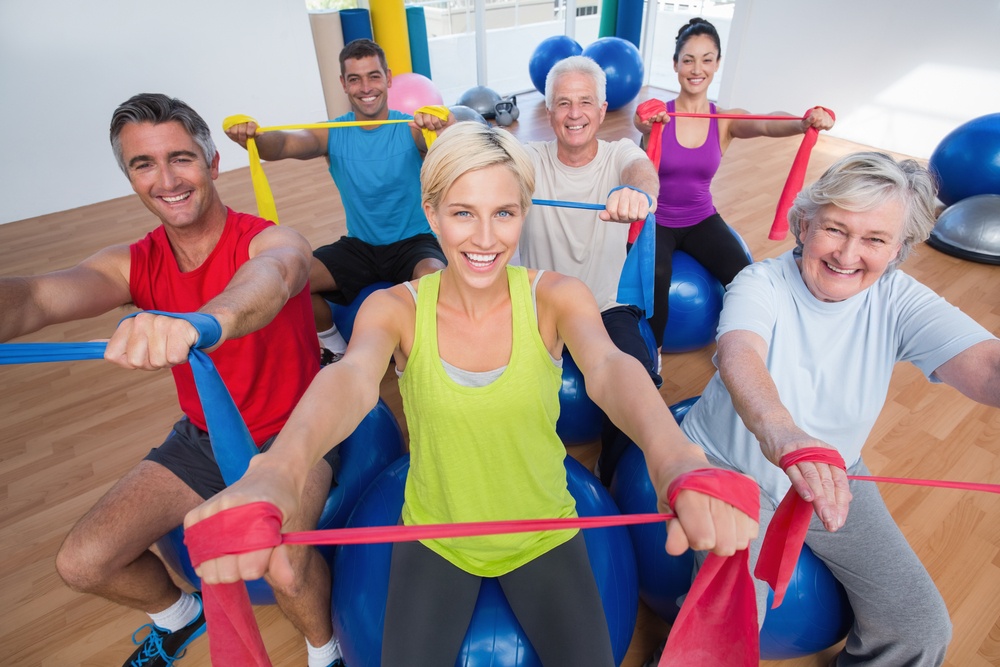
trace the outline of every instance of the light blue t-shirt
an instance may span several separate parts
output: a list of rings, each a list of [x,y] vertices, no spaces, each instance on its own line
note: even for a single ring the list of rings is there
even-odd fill
[[[431,232],[422,208],[419,177],[422,161],[408,123],[394,123],[367,129],[356,127],[331,128],[328,133],[329,170],[340,193],[345,211],[348,236],[357,238],[372,245],[388,245],[419,234]],[[412,116],[390,109],[389,120],[411,120]],[[354,112],[337,117],[334,121],[355,121]]]
[[[821,302],[810,293],[803,280],[791,250],[777,258],[763,261],[745,268],[727,289],[717,336],[739,329],[758,333],[768,344],[766,364],[782,402],[802,430],[838,449],[849,467],[859,460],[862,448],[885,402],[894,365],[898,361],[911,361],[933,382],[939,381],[933,374],[938,367],[975,344],[995,337],[987,330],[918,281],[897,269],[884,275],[870,288],[842,302]],[[713,456],[754,477],[775,502],[779,502],[791,485],[785,473],[765,459],[754,435],[745,428],[717,371],[699,399],[684,419],[681,430]]]

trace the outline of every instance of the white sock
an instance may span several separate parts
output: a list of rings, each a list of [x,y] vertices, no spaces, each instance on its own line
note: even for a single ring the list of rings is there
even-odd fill
[[[163,611],[149,614],[154,624],[159,627],[172,632],[176,631],[186,626],[193,621],[200,615],[202,606],[198,599],[191,594],[183,591],[178,601]]]
[[[335,354],[343,354],[347,348],[347,342],[338,330],[335,324],[326,331],[317,333],[321,345]]]
[[[339,640],[333,635],[328,643],[318,648],[311,645],[308,640],[306,641],[308,657],[308,667],[327,667],[333,663],[337,659],[342,658],[342,653],[340,649]]]

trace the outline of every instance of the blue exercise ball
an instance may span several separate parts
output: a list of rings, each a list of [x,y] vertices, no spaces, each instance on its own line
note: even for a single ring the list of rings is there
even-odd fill
[[[340,636],[346,664],[356,667],[377,667],[380,663],[385,608],[392,548],[390,543],[340,546],[335,559],[332,608],[336,633]],[[636,620],[638,601],[634,553],[625,527],[584,530],[589,557],[602,598],[616,664],[621,662],[630,643]],[[540,661],[520,627],[495,580],[484,579],[471,622],[456,662],[457,667],[540,667]],[[348,522],[348,526],[397,525],[401,510],[410,457],[404,456],[384,471],[366,491]],[[596,478],[573,458],[566,457],[568,486],[577,503],[577,512],[581,517],[618,514],[614,502]]]
[[[337,484],[331,489],[317,525],[318,529],[339,528],[345,526],[350,513],[369,484],[388,466],[405,452],[405,444],[400,427],[392,412],[380,398],[377,403],[352,434],[340,444],[340,467],[336,472]],[[185,544],[183,526],[178,526],[158,541],[157,545],[164,560],[183,580],[196,589],[200,589],[200,579],[195,572]],[[270,586],[262,579],[246,582],[252,604],[274,604],[274,596]],[[318,547],[327,562],[332,564],[334,550],[330,547]]]
[[[529,76],[536,90],[544,95],[546,78],[551,68],[558,62],[568,57],[582,54],[583,48],[577,41],[565,35],[555,35],[542,40],[535,49],[529,61]]]
[[[333,320],[338,330],[345,340],[349,341],[353,331],[354,322],[359,308],[363,301],[374,292],[394,285],[387,281],[380,281],[367,286],[360,291],[355,299],[347,305],[330,303]]]
[[[601,66],[607,76],[607,94],[608,110],[613,111],[630,103],[638,94],[643,84],[644,68],[641,55],[635,45],[625,39],[610,36],[599,38],[584,49],[582,55],[590,57]]]
[[[559,393],[560,412],[556,427],[557,433],[565,445],[576,445],[593,441],[600,436],[603,423],[603,412],[587,394],[584,376],[567,350],[563,354],[562,382]]]
[[[667,535],[665,522],[628,525],[636,557],[639,592],[639,596],[654,613],[672,623],[681,609],[679,600],[688,593],[694,574],[694,555],[690,550],[679,556],[671,556],[664,551]],[[623,514],[658,513],[656,492],[649,477],[643,453],[636,444],[630,444],[619,461],[610,488],[612,496]],[[678,424],[696,400],[697,396],[670,406],[671,412]]]
[[[844,639],[853,624],[854,616],[845,590],[823,562],[804,544],[781,606],[772,610],[773,591],[769,591],[765,619],[760,635],[760,656],[762,660],[780,660],[801,657],[823,651]]]
[[[681,353],[696,350],[708,345],[714,340],[722,307],[724,289],[721,283],[706,269],[686,252],[677,250],[672,255],[672,274],[668,298],[669,314],[663,337],[662,352]]]
[[[769,592],[768,607],[760,636],[761,659],[772,660],[796,658],[822,651],[836,644],[845,637],[853,622],[853,614],[844,589],[825,564],[804,545],[781,606],[770,610],[774,592]],[[640,598],[661,618],[673,623],[679,611],[678,599],[688,593],[694,570],[694,558],[691,550],[679,557],[669,556],[664,549],[667,533],[663,522],[629,526],[637,561]],[[640,449],[633,443],[620,459],[611,487],[611,493],[623,513],[630,514],[657,512],[657,499]],[[696,396],[671,405],[670,410],[679,425],[690,409],[700,397]]]
[[[716,334],[725,288],[714,276],[689,254],[678,250],[672,256],[672,276],[668,296],[668,320],[664,332],[662,352],[681,353],[699,349],[713,342]],[[730,226],[726,226],[742,248],[749,263],[754,261],[746,241]]]
[[[930,157],[929,169],[936,174],[939,184],[938,198],[945,204],[949,206],[971,196],[985,194],[1000,194],[1000,113],[993,113],[969,121],[959,126],[942,139]]]

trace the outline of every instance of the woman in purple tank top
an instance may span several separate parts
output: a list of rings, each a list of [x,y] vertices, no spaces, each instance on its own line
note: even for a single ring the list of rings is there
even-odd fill
[[[816,108],[800,124],[783,120],[765,120],[673,117],[661,112],[643,122],[637,114],[633,123],[643,136],[642,145],[646,145],[653,123],[664,122],[661,158],[659,166],[660,188],[656,212],[656,272],[653,316],[650,322],[658,346],[662,346],[668,315],[668,295],[672,274],[672,255],[675,249],[687,252],[726,286],[749,262],[743,247],[714,207],[710,190],[711,182],[720,165],[722,156],[733,138],[782,137],[803,133],[810,125],[822,130],[833,127],[834,120],[825,110]],[[673,60],[681,91],[677,98],[667,103],[667,112],[697,113],[748,114],[744,109],[721,110],[708,101],[708,89],[721,63],[721,45],[718,33],[712,24],[701,18],[692,18],[678,33]],[[772,115],[790,115],[774,111]]]

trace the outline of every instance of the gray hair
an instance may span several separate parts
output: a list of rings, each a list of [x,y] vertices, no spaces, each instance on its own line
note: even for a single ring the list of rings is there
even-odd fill
[[[453,183],[465,173],[498,165],[507,166],[519,183],[520,204],[525,214],[530,207],[535,184],[534,167],[530,157],[517,139],[507,131],[500,128],[487,126],[475,121],[467,121],[454,124],[433,143],[428,151],[420,172],[423,203],[427,204],[436,209]]]
[[[202,117],[183,101],[157,93],[143,93],[134,96],[120,105],[113,114],[110,127],[110,139],[115,158],[123,173],[128,174],[124,158],[120,135],[125,126],[134,123],[145,123],[160,124],[175,121],[180,123],[202,151],[207,164],[211,165],[217,151],[208,126]]]
[[[899,254],[887,267],[887,272],[895,269],[908,257],[914,246],[927,239],[935,223],[936,182],[929,171],[912,159],[897,161],[888,155],[880,152],[860,152],[845,156],[832,165],[818,180],[800,192],[788,214],[789,226],[795,237],[798,249],[802,248],[802,231],[817,217],[820,207],[831,205],[852,212],[873,210],[894,198],[904,205],[901,247]]]
[[[589,75],[593,79],[596,91],[598,106],[603,105],[606,99],[607,76],[603,69],[592,59],[586,56],[571,56],[557,62],[548,72],[545,83],[545,100],[546,108],[551,110],[554,100],[554,91],[557,78],[564,74],[577,72]]]

